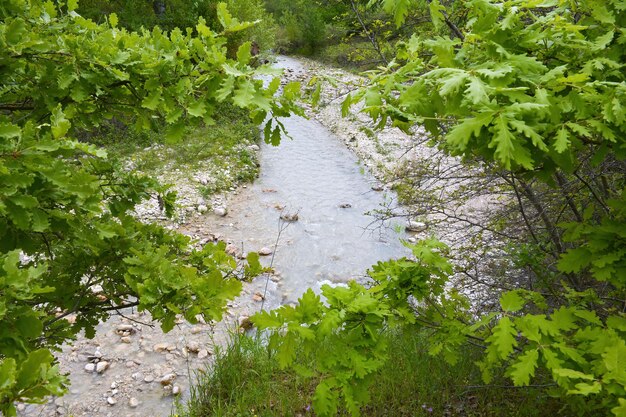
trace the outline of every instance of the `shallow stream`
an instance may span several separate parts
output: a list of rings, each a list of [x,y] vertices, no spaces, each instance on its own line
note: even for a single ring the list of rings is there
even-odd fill
[[[318,122],[297,116],[282,119],[290,138],[284,138],[279,146],[261,145],[261,174],[257,181],[240,192],[229,204],[229,214],[211,228],[226,236],[245,251],[256,251],[263,247],[274,249],[274,243],[279,240],[272,265],[281,275],[282,303],[294,302],[307,288],[319,289],[322,282],[342,282],[363,276],[368,267],[380,260],[402,256],[408,253],[400,241],[404,236],[404,219],[391,220],[383,226],[368,214],[392,201],[390,191],[373,191],[378,181],[359,164],[357,157],[325,127]],[[276,65],[296,74],[304,70],[296,59],[281,56]],[[280,220],[280,214],[298,214],[298,221],[289,223]]]

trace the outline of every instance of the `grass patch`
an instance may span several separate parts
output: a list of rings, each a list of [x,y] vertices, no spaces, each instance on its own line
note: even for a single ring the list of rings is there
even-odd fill
[[[199,374],[198,384],[193,388],[188,403],[178,406],[177,416],[247,417],[251,416],[266,417],[312,415],[312,411],[307,412],[315,385],[314,381],[301,378],[292,371],[278,369],[276,361],[259,340],[236,334],[229,346],[215,352],[216,358],[213,367]]]
[[[514,388],[506,381],[496,381],[489,385],[482,385],[478,369],[475,365],[479,352],[468,348],[467,353],[454,367],[441,360],[428,355],[427,333],[408,329],[401,332],[387,333],[390,357],[385,367],[376,374],[370,390],[371,402],[363,408],[363,416],[477,416],[528,416],[563,415],[566,411],[562,404],[538,388]],[[243,336],[235,336],[231,346],[217,353],[214,367],[201,375],[189,401],[178,408],[178,415],[188,417],[213,416],[233,417],[242,416],[312,416],[316,414],[309,408],[317,380],[313,379],[304,379],[291,370],[280,370],[274,357],[259,340]]]
[[[170,171],[178,171],[191,174],[197,171],[205,173],[209,180],[206,184],[199,186],[203,194],[208,195],[224,190],[240,182],[250,182],[256,178],[259,171],[256,152],[248,146],[257,142],[260,136],[258,128],[250,119],[245,111],[232,106],[224,105],[216,111],[214,125],[189,129],[181,140],[174,143],[167,142],[165,138],[165,126],[155,120],[152,131],[136,133],[132,126],[132,121],[112,121],[87,135],[83,139],[107,149],[110,158],[120,160],[129,168],[151,175],[158,175]]]

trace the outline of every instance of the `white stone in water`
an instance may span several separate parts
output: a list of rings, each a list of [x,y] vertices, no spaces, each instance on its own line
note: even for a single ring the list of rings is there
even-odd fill
[[[272,250],[268,247],[263,247],[258,251],[259,255],[263,256],[267,256],[272,254]]]
[[[95,368],[96,370],[96,365],[93,363],[89,363],[85,365],[84,369],[88,372],[94,372]]]
[[[172,394],[175,395],[179,395],[181,393],[181,389],[178,385],[174,385],[172,389]]]
[[[156,379],[153,376],[149,375],[148,375],[144,377],[144,382],[149,383],[153,382]]]
[[[131,408],[135,408],[139,406],[139,400],[137,398],[133,397],[131,397],[129,401],[129,405]]]
[[[422,232],[426,230],[427,229],[427,225],[425,223],[413,220],[410,220],[406,226],[405,228],[407,231],[414,232]]]
[[[112,406],[116,404],[117,403],[117,399],[116,401],[113,397],[108,397],[107,399],[107,403]]]
[[[172,373],[171,373],[164,375],[160,380],[161,385],[167,386],[165,385],[171,385],[172,383],[176,378],[176,374]]]
[[[206,349],[202,349],[198,351],[198,359],[202,359],[206,358],[209,354],[208,350]]]

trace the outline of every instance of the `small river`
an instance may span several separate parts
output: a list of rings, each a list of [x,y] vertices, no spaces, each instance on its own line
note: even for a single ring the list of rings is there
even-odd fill
[[[282,119],[291,139],[285,137],[278,147],[262,143],[260,152],[261,176],[251,185],[241,191],[229,204],[229,215],[212,228],[222,233],[245,251],[253,251],[263,247],[273,247],[282,228],[273,262],[274,268],[282,274],[281,285],[282,299],[270,304],[294,302],[308,288],[319,289],[321,282],[343,282],[364,276],[367,268],[378,261],[403,256],[409,253],[399,240],[407,237],[404,232],[405,219],[392,220],[383,227],[368,213],[381,208],[391,197],[390,191],[380,192],[371,189],[378,182],[359,162],[358,158],[335,136],[325,127],[315,120],[294,116]],[[276,65],[297,73],[304,70],[296,59],[281,56]],[[281,213],[298,213],[299,221],[288,223],[279,220]]]

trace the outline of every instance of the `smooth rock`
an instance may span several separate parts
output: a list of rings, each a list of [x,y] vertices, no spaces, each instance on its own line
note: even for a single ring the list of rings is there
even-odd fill
[[[200,349],[197,355],[198,359],[202,359],[206,358],[209,354],[208,350],[206,349]]]
[[[133,397],[132,396],[129,400],[129,405],[131,408],[135,408],[139,406],[139,400],[137,398]]]
[[[416,221],[411,219],[405,227],[406,230],[412,232],[422,232],[426,230],[427,229],[427,225],[425,223]]]
[[[160,380],[161,385],[167,386],[165,385],[171,385],[172,383],[176,378],[176,374],[172,373],[171,373],[164,375]]]
[[[228,244],[225,249],[225,252],[230,255],[235,257],[238,252],[238,247],[233,244]]]
[[[116,331],[117,332],[119,333],[124,332],[128,332],[131,334],[135,333],[137,331],[136,330],[133,325],[127,324],[121,324],[117,326]]]
[[[153,382],[156,379],[153,376],[149,375],[148,375],[144,377],[144,382],[149,383]]]
[[[93,363],[89,363],[85,365],[84,369],[88,372],[94,372],[96,368],[96,365]]]
[[[383,191],[384,189],[383,185],[379,184],[374,184],[376,185],[372,185],[371,188],[374,191]]]
[[[133,341],[132,340],[129,336],[123,336],[125,337],[121,337],[120,341],[123,343],[129,344]]]
[[[96,294],[102,293],[104,290],[102,286],[97,284],[96,285],[92,285],[90,288],[93,293]]]
[[[200,350],[200,346],[198,342],[192,341],[191,341],[187,343],[187,350],[190,352],[196,353],[197,352]]]
[[[254,301],[259,302],[264,300],[264,295],[259,292],[255,292],[252,298]]]
[[[259,255],[263,256],[267,256],[272,254],[272,250],[268,247],[262,247],[258,252]]]
[[[179,395],[181,393],[181,389],[178,385],[174,385],[172,389],[172,394],[175,395]]]
[[[105,361],[101,361],[97,363],[96,368],[96,372],[98,373],[102,373],[107,369],[108,369],[110,365],[109,362]]]
[[[108,397],[107,399],[107,403],[112,406],[116,404],[117,403],[117,399],[116,401],[113,397]]]
[[[205,205],[198,205],[197,210],[200,213],[204,213],[208,211],[208,207]]]
[[[160,353],[166,351],[168,347],[168,343],[158,343],[154,345],[153,349],[155,352]]]
[[[223,217],[225,217],[227,214],[227,209],[224,207],[218,206],[213,209],[213,213],[218,216]]]

